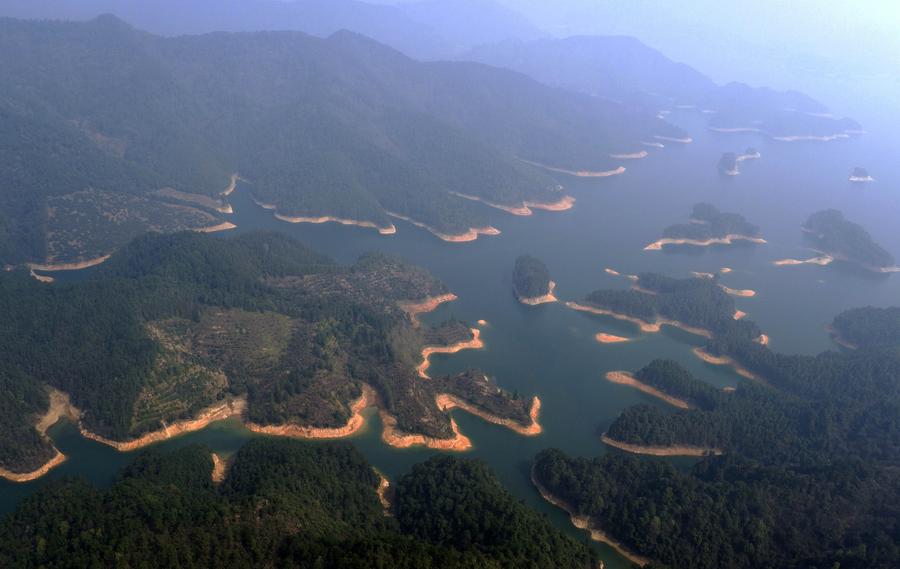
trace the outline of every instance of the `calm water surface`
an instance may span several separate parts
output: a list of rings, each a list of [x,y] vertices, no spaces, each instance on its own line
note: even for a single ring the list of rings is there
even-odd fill
[[[634,326],[570,311],[560,304],[525,308],[511,295],[511,270],[515,257],[526,252],[544,260],[558,285],[557,296],[575,301],[596,288],[627,287],[629,281],[604,274],[605,266],[627,273],[655,271],[683,278],[692,271],[715,272],[724,266],[735,269],[721,280],[730,287],[756,289],[757,297],[737,299],[737,304],[769,334],[775,351],[812,354],[835,348],[824,328],[843,309],[865,305],[886,306],[900,304],[900,276],[874,278],[816,266],[774,267],[771,261],[785,257],[806,258],[814,255],[804,243],[799,226],[812,212],[829,207],[841,209],[849,219],[863,223],[878,242],[900,257],[900,202],[896,193],[900,180],[885,125],[867,125],[872,134],[852,140],[827,143],[776,143],[751,135],[718,135],[707,132],[701,117],[688,111],[671,117],[696,139],[692,145],[671,144],[642,160],[629,162],[626,175],[600,180],[559,179],[578,200],[574,210],[519,218],[491,209],[492,223],[504,233],[468,244],[447,244],[404,222],[398,222],[398,234],[387,238],[372,231],[333,225],[289,225],[254,205],[245,186],[232,195],[238,232],[266,229],[284,231],[347,264],[364,252],[380,249],[428,268],[460,297],[424,319],[433,323],[450,317],[489,321],[483,335],[487,349],[435,357],[431,374],[459,372],[474,366],[485,370],[507,389],[541,396],[543,435],[529,439],[461,412],[453,412],[462,430],[476,445],[467,455],[488,461],[511,492],[550,517],[555,525],[583,539],[560,511],[543,502],[529,481],[530,461],[539,450],[553,445],[573,455],[596,456],[606,452],[598,436],[625,407],[638,403],[660,404],[639,392],[603,381],[606,370],[635,370],[660,357],[673,358],[715,386],[733,385],[742,380],[729,370],[703,364],[690,353],[701,339],[670,328],[654,335],[640,335]],[[694,203],[707,200],[725,211],[739,212],[761,227],[769,245],[671,252],[644,252],[642,247],[658,238],[664,226],[686,220]],[[71,425],[59,424],[49,432],[69,460],[43,479],[26,485],[0,484],[0,511],[5,511],[52,479],[76,475],[105,486],[133,456],[81,438]],[[396,450],[381,444],[379,418],[373,413],[365,431],[352,440],[373,464],[394,480],[435,452],[427,450]],[[232,453],[253,436],[232,420],[160,445],[162,449],[200,443],[226,455]],[[740,151],[751,145],[759,149],[763,159],[744,163],[739,177],[723,179],[714,167],[723,151]],[[879,182],[857,187],[846,182],[849,172],[857,165],[868,168]],[[599,330],[636,339],[625,345],[600,345],[592,339]],[[598,546],[611,569],[628,566],[606,547]]]

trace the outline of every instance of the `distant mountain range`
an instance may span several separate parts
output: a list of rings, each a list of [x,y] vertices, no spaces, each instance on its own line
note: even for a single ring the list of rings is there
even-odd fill
[[[842,138],[860,131],[862,126],[852,120],[832,117],[824,105],[808,96],[795,91],[780,92],[765,88],[756,88],[740,83],[731,83],[721,86],[690,66],[675,62],[635,38],[620,36],[579,36],[560,39],[511,40],[477,47],[462,57],[468,60],[477,61],[522,72],[549,85],[606,98],[643,109],[666,112],[676,108],[694,108],[708,115],[710,128],[722,131],[754,131],[777,139],[790,140]]]
[[[287,218],[318,218],[324,216],[367,223],[389,233],[392,216],[411,219],[443,237],[454,238],[488,226],[487,208],[458,194],[510,209],[563,200],[555,181],[531,162],[565,170],[609,171],[620,165],[614,154],[633,152],[655,136],[684,137],[685,132],[647,113],[602,99],[548,87],[519,73],[468,62],[420,63],[368,38],[346,31],[322,39],[295,32],[223,33],[163,39],[135,29],[111,15],[85,23],[45,22],[0,19],[0,113],[9,127],[0,139],[0,164],[7,183],[0,199],[0,263],[80,260],[109,253],[141,231],[183,229],[197,224],[198,194],[216,199],[236,172],[249,182],[256,200]],[[153,221],[160,200],[177,201],[184,221],[173,224]],[[199,225],[215,226],[227,204],[215,200],[204,218]]]

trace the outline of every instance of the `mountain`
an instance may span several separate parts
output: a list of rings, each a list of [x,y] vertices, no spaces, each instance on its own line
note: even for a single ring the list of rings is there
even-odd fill
[[[542,34],[523,17],[499,4],[485,0],[440,0],[394,5],[380,5],[358,0],[83,0],[76,2],[64,0],[0,0],[0,16],[29,19],[85,21],[106,14],[112,14],[141,29],[164,36],[208,33],[218,31],[241,32],[282,30],[303,32],[323,38],[342,30],[350,30],[373,38],[414,57],[432,59],[444,57],[484,43],[492,43],[510,38],[533,39]]]
[[[708,115],[710,128],[726,131],[756,131],[774,138],[787,140],[843,137],[862,129],[854,120],[832,118],[825,106],[804,94],[793,91],[782,92],[735,83],[720,86],[698,71],[686,65],[675,62],[634,38],[619,36],[575,36],[563,39],[510,40],[475,48],[465,55],[465,59],[517,70],[548,84],[617,101],[650,110],[667,112],[676,108],[696,108]]]
[[[450,240],[466,239],[488,228],[487,210],[472,199],[507,209],[558,203],[565,198],[545,171],[529,162],[569,171],[617,169],[619,161],[611,155],[634,151],[653,136],[684,137],[679,129],[651,115],[600,99],[548,87],[519,73],[468,62],[419,62],[361,35],[341,31],[324,40],[296,32],[221,33],[164,38],[136,30],[111,15],[85,23],[43,22],[0,19],[0,91],[0,112],[14,128],[5,130],[0,143],[7,181],[0,196],[0,264],[84,260],[111,252],[145,229],[169,231],[218,225],[229,206],[219,197],[236,171],[247,181],[256,200],[288,220],[330,217],[371,225],[386,233],[393,231],[392,216],[409,219]]]

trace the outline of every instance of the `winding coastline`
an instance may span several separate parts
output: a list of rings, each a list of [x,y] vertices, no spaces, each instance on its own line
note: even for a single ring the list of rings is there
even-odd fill
[[[623,371],[611,371],[605,374],[605,378],[612,383],[631,387],[656,398],[677,408],[688,410],[694,407],[685,400],[669,395],[649,385],[642,382],[629,372]]]
[[[424,379],[430,379],[427,372],[431,364],[430,357],[435,354],[454,354],[464,350],[473,349],[482,349],[485,343],[480,339],[481,331],[476,328],[471,328],[472,339],[460,342],[447,346],[428,346],[422,349],[421,356],[423,360],[417,367],[416,370],[419,376]]]
[[[629,561],[640,566],[648,565],[652,561],[634,552],[592,524],[589,517],[576,514],[575,510],[571,505],[551,494],[538,480],[532,467],[531,476],[532,483],[539,492],[544,500],[569,514],[572,525],[579,529],[587,531],[592,540],[606,544]]]
[[[451,293],[447,293],[442,295],[431,297],[427,297],[423,300],[419,301],[403,302],[398,303],[401,309],[409,315],[414,327],[419,327],[421,323],[418,317],[419,315],[431,312],[435,310],[441,305],[445,303],[454,301],[458,299],[456,295]]]
[[[695,347],[692,351],[697,357],[706,363],[718,366],[727,366],[732,367],[737,374],[748,379],[764,385],[769,385],[766,381],[757,375],[747,369],[732,358],[727,356],[716,356],[709,353],[702,347]],[[768,344],[768,337],[764,335],[765,340],[765,344],[761,341],[757,341],[762,345]]]
[[[323,440],[345,438],[357,434],[365,425],[366,421],[362,411],[377,404],[377,398],[375,392],[369,385],[362,384],[360,397],[350,405],[351,416],[344,426],[331,428],[309,427],[290,423],[283,425],[261,425],[250,422],[245,422],[246,428],[255,433],[276,436],[281,436],[293,438]]]
[[[27,267],[33,271],[49,272],[62,271],[75,271],[93,267],[102,264],[110,258],[112,254],[107,254],[102,256],[78,262],[58,263],[49,262],[43,263],[28,263]]]
[[[529,413],[530,419],[530,424],[526,426],[510,419],[501,418],[486,412],[466,401],[451,394],[438,394],[435,399],[438,408],[444,411],[448,411],[454,408],[458,408],[470,414],[478,417],[488,422],[505,427],[523,436],[536,436],[542,433],[543,429],[539,422],[539,416],[542,403],[538,396],[534,396]]]
[[[711,454],[716,456],[723,455],[723,450],[715,448],[710,448],[687,445],[658,446],[640,445],[622,442],[611,438],[605,433],[601,437],[602,442],[611,447],[633,454],[650,456],[671,457],[703,457]]]
[[[650,244],[643,249],[646,251],[657,251],[668,245],[688,245],[701,247],[705,247],[715,245],[731,245],[736,241],[747,241],[756,244],[767,244],[766,240],[762,238],[748,236],[737,234],[730,234],[720,238],[712,238],[705,240],[666,238],[660,239]]]
[[[522,304],[530,306],[535,306],[543,304],[558,302],[558,298],[554,295],[556,284],[554,281],[549,281],[547,294],[537,297],[521,297],[516,295],[519,302]]]
[[[421,222],[416,221],[408,217],[393,212],[387,211],[387,215],[405,221],[428,231],[443,241],[453,243],[463,243],[475,241],[480,235],[493,236],[500,235],[500,230],[491,226],[479,228],[469,228],[469,230],[461,234],[452,235],[441,232],[436,229]]]
[[[435,450],[462,452],[470,450],[473,446],[470,439],[461,433],[454,419],[450,418],[451,428],[454,435],[451,439],[440,439],[420,434],[412,434],[403,432],[397,429],[397,419],[382,408],[380,415],[383,424],[382,441],[395,448],[403,449],[420,446]]]
[[[579,170],[577,171],[560,168],[526,160],[520,159],[524,163],[544,169],[549,171],[571,175],[577,177],[593,178],[614,176],[624,174],[627,168],[620,166],[612,170],[602,171]]]
[[[710,331],[693,327],[677,321],[665,319],[659,319],[654,323],[647,322],[638,318],[600,308],[580,304],[576,302],[566,302],[566,306],[571,309],[597,315],[608,316],[620,320],[632,323],[638,326],[641,331],[645,333],[658,333],[663,325],[669,325],[683,330],[690,333],[704,337],[711,340],[713,336]]]
[[[495,203],[476,196],[469,195],[456,192],[452,192],[452,194],[463,199],[479,202],[493,208],[498,209],[517,216],[533,216],[533,209],[555,212],[565,211],[571,209],[576,201],[574,197],[566,195],[555,202],[534,202],[525,200],[521,202],[521,206],[508,206]]]

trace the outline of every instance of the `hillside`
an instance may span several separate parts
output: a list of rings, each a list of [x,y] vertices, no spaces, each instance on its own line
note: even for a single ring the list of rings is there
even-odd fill
[[[561,39],[511,40],[475,48],[465,55],[465,59],[517,70],[548,84],[605,98],[656,112],[684,108],[700,110],[709,117],[709,128],[721,131],[754,131],[779,140],[810,139],[826,139],[846,136],[862,129],[854,120],[833,118],[825,106],[804,94],[793,91],[782,92],[735,83],[719,86],[700,72],[687,65],[672,61],[663,54],[634,38],[622,36],[578,36]]]
[[[83,435],[126,451],[178,434],[183,421],[238,416],[254,431],[306,438],[337,438],[352,434],[362,426],[361,408],[377,406],[391,429],[383,434],[388,444],[462,448],[469,444],[446,412],[448,397],[481,415],[523,430],[535,425],[532,400],[507,394],[476,369],[454,377],[423,378],[416,372],[428,346],[441,348],[444,342],[474,342],[477,333],[455,321],[433,329],[419,325],[410,315],[412,305],[437,305],[450,292],[427,272],[387,256],[371,254],[349,267],[340,266],[279,234],[251,234],[227,240],[189,233],[168,236],[152,235],[137,239],[115,255],[91,278],[79,284],[49,286],[30,278],[26,270],[0,274],[0,336],[5,356],[0,378],[5,387],[0,397],[6,427],[0,435],[0,471],[9,478],[34,472],[57,455],[49,440],[34,428],[36,417],[52,411],[49,398],[70,400]]]
[[[105,16],[87,23],[33,22],[0,18],[0,88],[4,93],[0,113],[13,125],[0,140],[9,181],[0,195],[4,214],[0,220],[0,264],[78,261],[109,253],[145,229],[165,231],[216,226],[225,221],[224,202],[205,208],[195,199],[173,203],[171,197],[197,193],[217,200],[238,171],[258,201],[288,220],[328,217],[363,222],[390,233],[394,217],[409,219],[443,237],[457,240],[487,227],[486,207],[458,194],[507,209],[558,203],[565,198],[555,180],[529,162],[567,170],[612,170],[620,165],[610,154],[633,151],[653,135],[680,136],[684,133],[660,119],[605,101],[553,89],[517,73],[469,63],[420,63],[365,37],[342,31],[324,40],[295,32],[229,33],[163,38],[135,30],[114,17]],[[169,187],[165,199],[157,191]],[[68,221],[82,220],[74,229]]]

